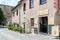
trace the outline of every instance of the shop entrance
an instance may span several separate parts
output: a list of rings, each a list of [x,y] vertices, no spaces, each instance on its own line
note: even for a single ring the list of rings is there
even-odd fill
[[[48,32],[48,17],[39,17],[39,32],[46,33]]]

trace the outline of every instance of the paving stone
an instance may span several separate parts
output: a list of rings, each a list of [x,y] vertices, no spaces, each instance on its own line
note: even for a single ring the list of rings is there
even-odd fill
[[[51,36],[41,34],[37,34],[32,36],[32,34],[22,34],[18,32],[15,32],[7,29],[7,28],[4,28],[0,29],[0,40],[58,40],[60,39],[56,39]]]

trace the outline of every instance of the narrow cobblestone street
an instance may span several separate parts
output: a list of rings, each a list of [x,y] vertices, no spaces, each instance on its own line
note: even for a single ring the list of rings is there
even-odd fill
[[[59,39],[54,39],[53,37],[46,35],[38,34],[33,36],[30,34],[21,34],[17,32],[11,31],[6,28],[1,28],[0,31],[0,40],[57,40]]]

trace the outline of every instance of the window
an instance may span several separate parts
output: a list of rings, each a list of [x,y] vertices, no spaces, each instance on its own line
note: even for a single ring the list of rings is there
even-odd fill
[[[40,0],[40,4],[45,4],[46,2],[46,0]]]
[[[26,8],[26,3],[24,3],[23,9],[25,12]]]
[[[30,8],[33,8],[34,6],[34,0],[30,0],[29,2],[30,4]]]
[[[16,15],[18,15],[18,11],[17,9]]]
[[[13,12],[13,16],[15,16],[15,12]]]
[[[25,22],[23,22],[24,30],[25,28]]]
[[[24,13],[25,15],[25,12]]]
[[[34,26],[34,18],[31,18],[31,26]]]
[[[8,12],[8,14],[9,14],[9,13]]]

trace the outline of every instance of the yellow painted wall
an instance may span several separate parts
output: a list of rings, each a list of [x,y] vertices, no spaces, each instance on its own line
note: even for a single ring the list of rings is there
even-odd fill
[[[50,25],[54,25],[54,19],[55,18],[51,17],[49,18],[48,19],[48,24]]]
[[[38,11],[38,15],[44,15],[48,14],[48,9],[46,9]]]

